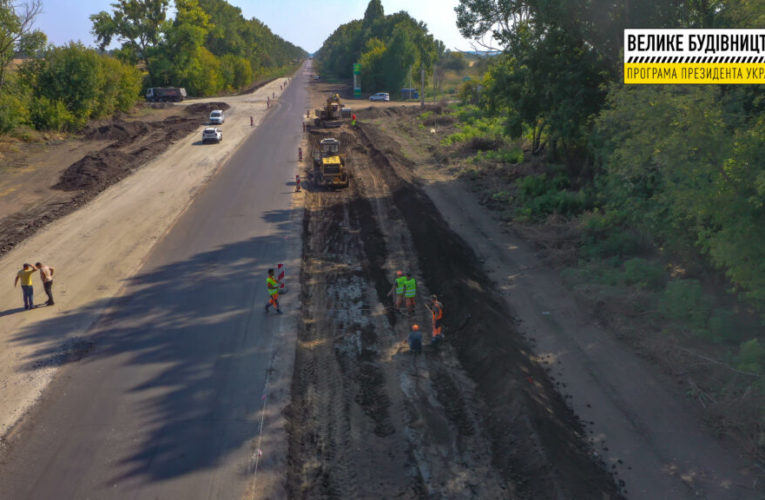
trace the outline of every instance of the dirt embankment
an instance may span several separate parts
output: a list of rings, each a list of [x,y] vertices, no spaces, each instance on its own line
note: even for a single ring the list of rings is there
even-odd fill
[[[345,146],[352,177],[350,189],[333,192],[307,192],[303,260],[303,320],[300,328],[290,410],[290,463],[288,486],[292,497],[383,498],[620,498],[619,487],[587,446],[584,427],[555,390],[542,360],[536,360],[467,244],[451,231],[428,198],[411,178],[406,159],[396,153],[389,140],[369,126],[356,131],[343,128],[335,133]],[[416,359],[403,342],[412,322],[419,322],[428,335],[430,320],[421,300],[414,318],[403,318],[394,313],[388,292],[395,269],[411,270],[417,279],[420,298],[436,292],[446,307],[445,321],[447,344]]]
[[[64,170],[57,181],[49,189],[68,192],[72,195],[63,201],[59,199],[52,203],[43,203],[6,216],[0,220],[0,255],[5,254],[20,242],[49,223],[75,210],[89,201],[105,189],[123,179],[138,168],[165,151],[174,142],[188,135],[205,122],[210,111],[214,109],[229,109],[228,103],[194,103],[183,108],[179,115],[170,116],[161,121],[127,121],[119,119],[91,125],[83,134],[83,141],[113,141],[105,147],[87,154]]]

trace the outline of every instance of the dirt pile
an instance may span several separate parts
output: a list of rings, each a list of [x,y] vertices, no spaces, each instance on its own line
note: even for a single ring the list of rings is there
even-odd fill
[[[214,110],[218,110],[219,109],[224,111],[229,109],[231,107],[224,102],[208,102],[206,103],[197,103],[186,106],[186,110],[187,114],[198,115],[202,114],[204,118],[207,118],[207,115]]]
[[[64,170],[52,189],[71,192],[73,197],[67,202],[58,202],[34,208],[0,219],[0,256],[43,226],[73,211],[95,197],[100,192],[124,178],[141,166],[162,153],[174,142],[185,137],[207,121],[211,109],[229,109],[227,104],[219,102],[193,104],[185,107],[184,116],[176,115],[160,121],[129,121],[118,119],[112,121],[95,123],[84,132],[84,139],[96,141],[113,140],[113,143],[97,151],[90,153]]]
[[[356,110],[359,119],[372,119],[384,117],[416,116],[423,112],[422,108],[414,106],[398,106],[394,107],[369,107]]]
[[[134,160],[129,154],[118,150],[103,150],[89,155],[69,167],[61,175],[60,182],[54,185],[54,189],[58,189],[66,191],[73,191],[102,188],[124,177],[133,169]]]
[[[186,136],[197,128],[203,121],[203,111],[188,112],[190,117],[171,116],[160,122],[126,122],[120,120],[94,128],[86,133],[85,137],[92,140],[115,139],[114,143],[99,151],[89,154],[66,169],[61,175],[60,180],[53,188],[65,191],[78,191],[85,190],[94,195],[109,186],[119,181],[146,162],[162,153],[176,140]],[[199,110],[205,110],[207,105],[193,105]]]
[[[147,134],[151,127],[148,122],[139,122],[133,121],[129,122],[122,120],[117,120],[103,124],[89,127],[83,134],[83,138],[87,140],[109,140],[122,141],[129,140],[138,136]]]

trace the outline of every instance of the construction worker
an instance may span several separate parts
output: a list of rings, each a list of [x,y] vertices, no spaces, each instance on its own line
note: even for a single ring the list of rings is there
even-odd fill
[[[282,314],[282,312],[280,309],[278,301],[279,283],[274,277],[274,269],[268,269],[268,274],[266,282],[269,295],[269,302],[265,306],[265,312],[269,312],[269,308],[272,306],[276,309],[277,313]]]
[[[407,272],[406,277],[404,284],[405,288],[404,295],[406,302],[407,310],[410,315],[414,313],[416,293],[416,280],[412,276],[411,272]]]
[[[404,300],[405,286],[406,277],[404,276],[402,271],[398,270],[400,271],[396,271],[396,276],[394,280],[394,283],[391,289],[388,293],[388,296],[391,296],[395,294],[395,310],[399,313]]]
[[[409,347],[413,354],[419,354],[422,349],[422,336],[419,330],[419,325],[413,324],[410,331],[408,338]]]
[[[438,299],[436,295],[431,295],[431,307],[426,306],[432,315],[432,334],[431,343],[438,343],[443,340],[442,333],[443,305]]]

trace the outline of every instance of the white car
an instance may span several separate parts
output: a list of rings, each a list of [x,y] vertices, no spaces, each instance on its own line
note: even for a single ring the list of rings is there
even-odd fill
[[[208,127],[203,130],[202,138],[202,142],[205,143],[210,142],[214,142],[218,143],[222,141],[222,132],[219,128]]]
[[[378,92],[378,93],[371,95],[369,98],[370,101],[390,101],[390,98],[389,93],[385,92]]]
[[[209,123],[212,124],[223,124],[225,119],[224,115],[223,110],[213,110],[210,114],[209,119]]]

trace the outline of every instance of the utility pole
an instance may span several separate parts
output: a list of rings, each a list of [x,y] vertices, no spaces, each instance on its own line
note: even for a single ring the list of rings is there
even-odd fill
[[[425,71],[424,64],[421,64],[421,84],[420,99],[421,107],[424,107],[425,101]]]

